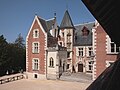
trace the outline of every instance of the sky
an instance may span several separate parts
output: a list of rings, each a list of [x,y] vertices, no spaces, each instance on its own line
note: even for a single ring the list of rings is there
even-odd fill
[[[15,40],[18,36],[20,33],[23,37],[25,41],[27,34],[29,30],[33,20],[36,14],[41,17],[47,20],[54,17],[54,12],[56,12],[57,21],[60,26],[60,24],[61,22],[66,9],[68,9],[70,15],[72,19],[74,25],[79,24],[85,23],[87,22],[91,22],[95,21],[95,18],[93,16],[85,6],[82,2],[81,0],[0,0],[0,35],[4,35],[4,36],[8,42],[14,42]]]

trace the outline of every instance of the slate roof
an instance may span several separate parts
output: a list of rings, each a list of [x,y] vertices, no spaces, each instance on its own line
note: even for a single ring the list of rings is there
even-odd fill
[[[48,33],[48,29],[46,21],[42,18],[38,17],[39,20],[42,26],[46,33],[47,31]]]
[[[94,25],[94,22],[88,22],[90,23],[78,24],[80,25],[75,25],[75,30],[76,28],[75,33],[75,41],[74,46],[81,46],[88,45],[92,45],[92,29]],[[89,31],[89,32],[88,36],[83,36],[82,31],[85,26]]]
[[[53,24],[54,26],[55,20],[55,18],[51,18],[53,19],[46,20],[47,26],[49,31],[50,29],[51,31]]]
[[[68,10],[66,10],[64,16],[60,25],[61,30],[63,28],[74,28],[74,26],[71,18],[69,14]]]
[[[47,40],[48,38],[48,43],[47,43],[49,48],[50,47],[51,47],[56,45],[57,43],[57,38],[53,37],[50,33],[49,30],[51,30],[54,23],[54,18],[46,21],[47,20],[41,19],[43,18],[38,17],[39,20],[42,25],[42,26],[47,34],[48,36]]]

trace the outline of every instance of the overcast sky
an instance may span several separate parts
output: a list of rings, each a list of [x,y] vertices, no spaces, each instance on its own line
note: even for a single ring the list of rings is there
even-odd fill
[[[0,0],[0,35],[2,35],[3,34],[5,38],[6,38],[8,42],[14,42],[14,41],[17,37],[20,32],[21,34],[24,38],[25,39],[29,29],[31,25],[35,15],[36,14],[41,17],[47,20],[54,17],[54,12],[56,12],[57,16],[57,20],[59,25],[60,24],[62,20],[65,11],[67,8],[69,12],[71,17],[74,24],[79,24],[87,22],[91,22],[95,20],[94,18],[84,5],[81,0]]]

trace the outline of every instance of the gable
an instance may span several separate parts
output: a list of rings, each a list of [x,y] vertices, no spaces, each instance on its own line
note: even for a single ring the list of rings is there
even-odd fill
[[[27,35],[26,40],[26,42],[29,37],[30,33],[34,32],[33,31],[33,29],[40,29],[38,30],[42,31],[42,34],[43,32],[45,36],[46,33],[44,29],[37,16],[36,15],[31,26]]]

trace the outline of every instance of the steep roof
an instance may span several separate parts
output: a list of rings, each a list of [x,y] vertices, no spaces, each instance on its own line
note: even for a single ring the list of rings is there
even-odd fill
[[[39,20],[42,26],[46,33],[47,31],[48,33],[48,29],[46,21],[42,18],[38,17]]]
[[[74,28],[74,26],[70,16],[68,10],[66,10],[63,18],[61,23],[60,28]]]
[[[55,18],[51,18],[53,19],[46,20],[47,26],[49,31],[50,30],[51,30],[53,26],[55,23]]]
[[[87,23],[76,25],[75,26],[75,30],[76,28],[75,33],[75,41],[74,46],[79,46],[88,45],[92,45],[92,29],[94,25],[94,22],[89,22],[91,23]],[[89,32],[90,33],[86,36],[83,36],[83,29],[86,28],[87,28]]]

